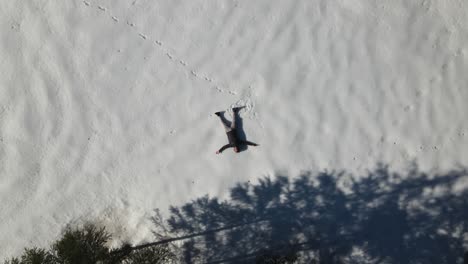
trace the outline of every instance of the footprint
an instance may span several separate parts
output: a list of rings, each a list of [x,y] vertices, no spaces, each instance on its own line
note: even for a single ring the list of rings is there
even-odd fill
[[[16,22],[12,24],[11,27],[12,30],[19,31],[20,27],[20,24]]]
[[[203,79],[208,82],[213,83],[216,85],[216,83],[213,79],[208,76],[199,76],[199,74],[195,70],[191,70],[190,73],[194,76],[200,79]],[[185,60],[175,58],[170,52],[166,52],[167,57],[172,60],[178,61],[182,66],[186,67],[188,64]],[[211,88],[215,88],[219,93],[228,92],[232,95],[236,95],[238,94],[234,91],[226,91],[222,89],[217,86]],[[142,33],[138,33],[138,34],[142,39],[146,40],[150,38],[146,35]],[[104,12],[108,11],[106,10],[108,9],[103,6],[97,6],[98,9]],[[127,20],[126,23],[129,26],[134,27],[137,26],[133,23]],[[154,40],[154,43],[159,46],[162,46],[162,42],[158,40]],[[119,19],[115,16],[110,16],[114,22],[119,22]],[[91,6],[91,3],[88,1],[83,1],[83,3],[87,6]],[[120,50],[117,51],[120,52]],[[127,68],[124,69],[127,70]]]

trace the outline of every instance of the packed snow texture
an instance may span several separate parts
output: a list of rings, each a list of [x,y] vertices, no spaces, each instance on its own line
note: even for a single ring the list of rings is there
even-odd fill
[[[0,1],[0,209],[1,258],[17,254],[26,246],[45,246],[59,234],[66,224],[81,219],[96,219],[111,226],[120,238],[138,242],[151,238],[149,217],[155,207],[165,211],[171,205],[179,205],[206,194],[223,198],[234,184],[283,171],[292,177],[302,170],[344,170],[358,173],[374,167],[379,161],[401,170],[413,161],[424,170],[445,170],[468,165],[468,74],[468,2],[463,0],[374,1],[370,0],[259,1],[197,0],[185,1],[114,0],[60,1]],[[231,106],[247,106],[241,112],[247,139],[261,144],[238,154],[229,149],[220,155],[214,154],[227,140],[220,121],[213,113],[223,109],[230,118]]]

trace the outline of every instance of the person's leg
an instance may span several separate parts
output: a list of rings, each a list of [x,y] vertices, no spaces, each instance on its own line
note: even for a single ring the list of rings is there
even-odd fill
[[[236,127],[236,121],[238,113],[238,110],[234,109],[233,110],[233,114],[232,118],[231,129],[235,129]]]
[[[246,107],[244,106],[240,106],[242,107],[236,107],[232,108],[233,114],[233,120],[231,124],[231,128],[234,129],[236,128],[236,121],[239,117],[238,116],[238,112],[242,109]]]
[[[232,126],[229,126],[229,124],[225,118],[224,120],[221,116],[220,118],[224,127],[227,133],[228,132],[232,130]]]
[[[216,113],[215,113],[220,119],[227,133],[228,132],[232,130],[232,129],[229,125],[228,119],[227,121],[225,117],[224,119],[223,112],[218,112]]]

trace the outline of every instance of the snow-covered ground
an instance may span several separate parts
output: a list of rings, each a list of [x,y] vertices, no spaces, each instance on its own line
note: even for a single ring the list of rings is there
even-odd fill
[[[114,227],[121,236],[137,242],[151,237],[149,217],[155,207],[165,211],[171,205],[178,205],[206,194],[225,197],[234,183],[251,180],[280,171],[293,176],[302,170],[345,169],[352,172],[361,172],[382,162],[398,170],[415,161],[421,169],[442,171],[468,165],[468,8],[468,2],[463,0],[401,0],[383,1],[361,0],[276,1],[162,0],[11,1],[1,0],[0,9],[0,258],[16,254],[25,246],[45,246],[72,220],[97,218]],[[241,112],[246,138],[262,145],[237,154],[229,150],[218,156],[214,152],[228,141],[221,124],[213,113],[236,105],[248,106]]]

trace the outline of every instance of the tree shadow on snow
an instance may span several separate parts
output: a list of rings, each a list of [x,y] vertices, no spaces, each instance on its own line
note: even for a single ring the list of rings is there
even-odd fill
[[[261,178],[257,184],[241,183],[231,189],[229,201],[205,196],[179,207],[171,207],[167,226],[171,234],[175,234],[182,244],[181,248],[184,263],[293,263],[334,263],[462,263],[464,236],[468,236],[468,190],[455,191],[455,185],[468,177],[467,170],[457,170],[441,175],[428,175],[419,171],[415,165],[404,174],[390,172],[387,166],[380,165],[377,169],[362,177],[351,177],[343,172],[304,173],[292,179],[283,175]],[[282,262],[264,261],[264,256],[292,256]]]

